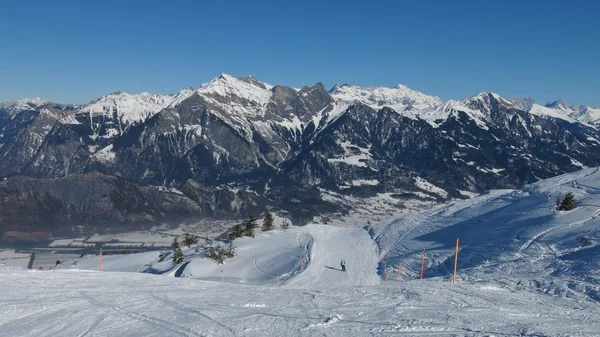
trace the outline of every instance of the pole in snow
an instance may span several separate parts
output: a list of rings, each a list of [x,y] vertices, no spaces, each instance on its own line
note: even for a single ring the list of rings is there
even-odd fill
[[[385,262],[384,269],[385,279],[386,284],[388,280],[387,262]]]
[[[222,269],[221,272],[222,283],[224,283],[224,273]]]
[[[400,282],[400,271],[401,265],[399,262],[397,270],[397,282]]]
[[[101,273],[103,268],[102,261],[102,257],[103,253],[101,248],[100,251],[100,255],[99,253],[100,261],[100,271]]]
[[[458,254],[459,244],[459,240],[457,237],[456,242],[455,256],[454,267],[454,271],[452,281],[454,283],[456,283],[456,279],[457,265]]]
[[[420,274],[420,279],[423,279],[424,271],[424,263],[426,254],[423,250],[422,255],[422,262]]]

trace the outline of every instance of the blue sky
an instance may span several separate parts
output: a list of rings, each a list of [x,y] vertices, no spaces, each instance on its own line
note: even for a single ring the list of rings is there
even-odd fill
[[[365,86],[392,86],[401,83],[420,91],[446,99],[466,97],[483,90],[494,91],[503,96],[531,96],[542,102],[562,98],[572,103],[600,106],[600,3],[596,1],[442,1],[292,1],[132,1],[0,1],[0,100],[38,96],[61,102],[84,103],[112,91],[172,93],[189,86],[197,87],[224,72],[238,76],[252,75],[265,82],[293,86],[311,85],[321,80],[328,88],[337,83],[350,83]]]

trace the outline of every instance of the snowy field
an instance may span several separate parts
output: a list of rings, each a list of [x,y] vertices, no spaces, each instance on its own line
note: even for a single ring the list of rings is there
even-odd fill
[[[53,271],[31,271],[5,266],[0,268],[0,335],[15,336],[435,336],[600,336],[600,169],[586,169],[578,172],[542,181],[519,190],[492,191],[469,200],[460,201],[376,223],[342,227],[315,224],[258,234],[253,238],[235,239],[237,256],[218,265],[204,258],[205,242],[183,249],[184,263],[173,265],[169,250],[161,251],[165,259],[159,262],[161,252],[103,256],[103,273],[99,273],[99,256],[70,259]],[[555,211],[555,200],[568,192],[574,193],[578,207],[571,211]],[[454,251],[457,237],[460,241],[457,284],[450,282],[454,265]],[[348,272],[342,272],[339,265],[341,258],[348,262]],[[423,279],[419,279],[422,265]]]
[[[23,268],[27,268],[30,261],[31,254],[17,253],[13,250],[0,250],[0,265],[20,267]]]
[[[595,303],[545,295],[521,289],[509,289],[486,283],[477,284],[471,283],[453,284],[439,280],[414,281],[355,287],[342,286],[320,290],[286,287],[242,285],[132,273],[92,272],[59,270],[42,272],[0,268],[2,302],[0,320],[0,336],[145,336],[397,336],[597,336],[600,329],[600,307]]]

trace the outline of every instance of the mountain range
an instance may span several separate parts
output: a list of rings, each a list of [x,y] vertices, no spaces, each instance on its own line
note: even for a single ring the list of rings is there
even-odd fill
[[[89,226],[95,230],[203,218],[242,218],[250,214],[258,215],[267,208],[289,213],[295,219],[352,212],[353,204],[338,202],[344,198],[360,203],[369,198],[389,198],[397,208],[420,203],[438,203],[492,189],[518,188],[528,183],[591,166],[600,166],[600,108],[569,106],[560,100],[541,107],[532,99],[504,98],[488,91],[460,100],[444,101],[400,85],[393,88],[365,87],[343,84],[328,90],[320,83],[300,89],[264,83],[253,77],[235,77],[224,74],[197,88],[187,88],[170,95],[111,93],[84,105],[57,104],[37,98],[0,103],[0,177],[0,221],[2,232],[39,231],[59,235],[72,233],[74,226]]]

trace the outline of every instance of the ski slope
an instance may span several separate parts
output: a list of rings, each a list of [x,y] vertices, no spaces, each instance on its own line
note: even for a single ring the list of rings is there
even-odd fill
[[[377,247],[366,231],[359,228],[345,228],[322,225],[310,225],[305,228],[313,239],[311,249],[311,259],[305,271],[289,281],[287,287],[324,288],[355,286],[368,286],[380,284],[380,279],[377,274],[377,268],[379,261]],[[343,258],[347,263],[347,272],[342,272],[340,263]]]
[[[300,289],[284,287],[248,285],[166,277],[137,273],[127,273],[59,270],[51,271],[29,271],[0,266],[0,303],[0,335],[25,337],[42,336],[118,336],[122,337],[229,336],[462,336],[597,336],[600,329],[600,310],[597,303],[550,296],[523,289],[500,287],[492,283],[466,283],[454,284],[432,280],[398,282],[362,287],[343,287],[324,289]]]
[[[368,229],[381,248],[380,268],[386,264],[389,276],[396,279],[400,263],[400,278],[414,279],[419,277],[422,253],[426,254],[424,274],[426,278],[450,278],[453,270],[456,238],[461,241],[458,263],[458,279],[464,282],[492,281],[504,284],[525,284],[539,291],[567,297],[600,300],[600,217],[600,169],[592,168],[542,181],[525,187],[521,190],[492,191],[473,199],[456,202],[427,211],[415,213],[380,223]],[[568,192],[574,193],[578,207],[571,211],[555,211],[556,197],[562,197]],[[590,241],[590,246],[583,247],[579,241],[582,236]]]
[[[184,249],[185,263],[175,266],[165,250],[166,260],[158,263],[158,252],[103,257],[104,272],[98,272],[99,257],[89,256],[65,262],[55,270],[40,272],[0,265],[0,336],[376,336],[385,335],[422,336],[599,336],[600,322],[600,169],[592,168],[542,181],[519,190],[491,191],[473,199],[457,201],[428,210],[357,228],[311,225],[257,234],[255,238],[242,238],[235,241],[238,255],[220,266],[203,258],[204,245]],[[555,200],[568,192],[574,193],[578,207],[571,211],[555,211]],[[460,240],[457,284],[451,283],[456,238]],[[422,252],[426,253],[423,281],[419,278]],[[347,260],[348,272],[340,272],[339,261]],[[581,236],[589,243],[582,246]]]

